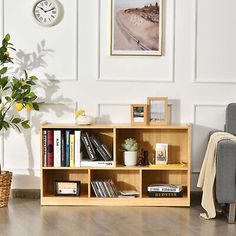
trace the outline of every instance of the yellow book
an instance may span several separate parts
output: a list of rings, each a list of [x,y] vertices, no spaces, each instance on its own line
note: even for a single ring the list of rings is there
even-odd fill
[[[74,163],[75,163],[74,160],[74,148],[75,144],[74,146],[75,135],[74,134],[70,134],[70,167],[74,167],[75,166]]]

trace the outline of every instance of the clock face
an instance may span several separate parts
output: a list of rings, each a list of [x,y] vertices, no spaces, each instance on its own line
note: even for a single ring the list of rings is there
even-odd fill
[[[35,3],[33,10],[33,14],[37,22],[42,25],[49,26],[56,24],[59,14],[59,9],[57,3],[53,0],[41,0]]]

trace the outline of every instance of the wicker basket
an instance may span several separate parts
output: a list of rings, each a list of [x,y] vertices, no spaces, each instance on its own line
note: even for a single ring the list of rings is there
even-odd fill
[[[12,174],[12,172],[7,171],[3,171],[0,175],[0,207],[6,207],[8,204],[9,197],[11,188]]]

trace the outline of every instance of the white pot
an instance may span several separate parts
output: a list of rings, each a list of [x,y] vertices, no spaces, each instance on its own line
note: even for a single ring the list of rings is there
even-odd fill
[[[135,166],[137,163],[137,151],[125,151],[124,154],[124,164],[127,166]]]
[[[76,118],[76,120],[77,124],[82,125],[89,125],[93,123],[93,118],[91,116],[83,115],[85,116],[80,116]]]

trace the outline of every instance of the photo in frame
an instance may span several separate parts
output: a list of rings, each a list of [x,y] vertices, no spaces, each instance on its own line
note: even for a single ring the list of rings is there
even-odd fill
[[[168,123],[168,98],[166,97],[149,97],[147,98],[148,108],[148,123],[151,125],[167,125]]]
[[[111,0],[111,50],[110,54],[113,56],[162,56],[162,18],[163,0]]]
[[[155,164],[167,164],[168,162],[168,144],[164,143],[156,143],[156,153]]]
[[[131,104],[131,125],[147,125],[147,105],[145,104]]]

